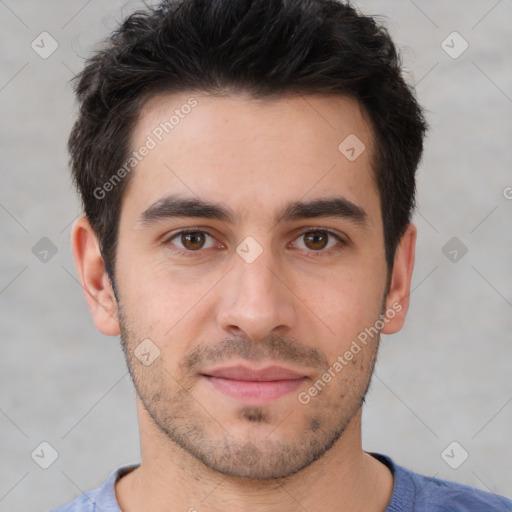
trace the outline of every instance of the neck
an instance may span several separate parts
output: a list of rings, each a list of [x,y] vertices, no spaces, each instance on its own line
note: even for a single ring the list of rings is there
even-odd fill
[[[286,478],[271,480],[254,480],[226,476],[209,468],[179,447],[158,430],[139,404],[139,419],[141,435],[141,465],[118,481],[115,488],[117,499],[123,512],[142,510],[146,512],[164,512],[175,510],[185,510],[191,512],[223,512],[240,511],[249,512],[272,511],[289,512],[313,510],[353,512],[363,510],[370,512],[383,512],[392,495],[393,479],[389,468],[361,450],[361,410],[356,414],[334,446],[319,459],[300,471]]]

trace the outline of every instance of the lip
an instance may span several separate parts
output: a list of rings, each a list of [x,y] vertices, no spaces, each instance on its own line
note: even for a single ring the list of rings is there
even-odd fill
[[[300,379],[306,376],[280,366],[270,366],[259,369],[253,369],[240,365],[236,366],[226,367],[214,369],[203,373],[205,375],[213,377],[241,381],[251,381],[262,382]]]
[[[304,375],[279,366],[270,366],[259,369],[253,369],[240,365],[228,367],[219,368],[201,373],[214,389],[245,403],[260,404],[275,400],[286,395],[295,390],[308,378]]]

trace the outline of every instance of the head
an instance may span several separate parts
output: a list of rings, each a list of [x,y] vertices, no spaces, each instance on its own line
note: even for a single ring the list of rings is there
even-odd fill
[[[73,234],[75,259],[97,327],[106,334],[120,335],[145,419],[167,440],[207,466],[230,475],[257,478],[284,477],[311,464],[332,448],[357,417],[370,382],[381,332],[395,333],[404,323],[414,258],[415,229],[410,221],[414,203],[416,169],[421,156],[425,122],[413,94],[402,78],[397,51],[383,26],[337,1],[186,1],[170,2],[130,15],[79,75],[76,87],[80,108],[69,142],[73,175],[83,202],[85,216],[76,223]],[[265,399],[234,395],[218,372],[238,366],[270,372],[277,365],[301,378],[282,379],[283,394]]]

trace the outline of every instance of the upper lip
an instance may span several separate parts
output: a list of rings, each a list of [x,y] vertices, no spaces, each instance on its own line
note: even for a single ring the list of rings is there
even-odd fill
[[[290,380],[294,380],[304,378],[306,375],[278,366],[269,366],[256,370],[240,365],[235,366],[224,367],[211,370],[207,372],[203,372],[203,375],[234,380],[245,381],[267,381]]]

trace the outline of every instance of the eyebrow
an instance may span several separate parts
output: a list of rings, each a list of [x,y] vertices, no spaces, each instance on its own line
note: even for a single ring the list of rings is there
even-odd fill
[[[224,204],[211,202],[201,199],[187,198],[175,195],[170,195],[160,199],[148,207],[139,217],[139,224],[144,227],[171,218],[187,218],[191,217],[209,219],[213,219],[232,224],[240,220],[240,216]],[[330,198],[307,201],[294,201],[287,204],[274,216],[274,225],[280,223],[306,219],[328,217],[342,219],[363,227],[368,224],[368,215],[364,209],[344,197],[334,197]]]

